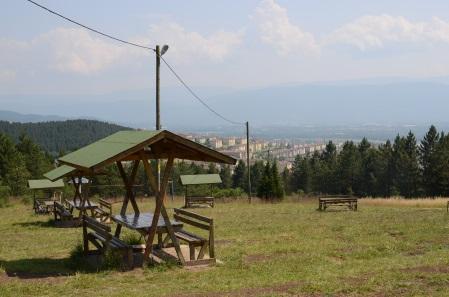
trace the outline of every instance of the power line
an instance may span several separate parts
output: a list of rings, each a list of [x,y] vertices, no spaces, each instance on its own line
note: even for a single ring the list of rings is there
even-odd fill
[[[153,48],[130,42],[124,40],[102,32],[67,17],[40,4],[34,1],[30,0],[25,0],[30,3],[55,15],[63,19],[79,26],[95,33],[116,41],[129,45],[143,49],[155,51],[155,49]],[[211,112],[217,116],[225,121],[235,125],[245,125],[246,123],[234,121],[227,118],[216,111],[211,107],[194,92],[173,68],[161,55],[160,57],[165,64],[173,74],[181,83],[195,99],[196,99],[205,107]]]
[[[25,0],[33,4],[38,7],[43,9],[53,14],[70,22],[98,34],[116,41],[129,45],[137,47],[148,50],[152,50],[155,51],[155,49],[153,48],[134,43],[126,41],[108,34],[102,32],[80,23],[67,17],[44,6],[31,0]]]
[[[195,99],[196,99],[211,112],[225,121],[235,125],[245,125],[246,123],[234,121],[227,118],[216,111],[211,107],[194,92],[173,68],[161,55],[161,59],[173,74],[181,83]]]

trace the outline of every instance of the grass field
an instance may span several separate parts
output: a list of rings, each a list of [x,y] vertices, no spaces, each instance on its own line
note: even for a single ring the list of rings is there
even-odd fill
[[[249,205],[243,202],[217,203],[215,208],[195,210],[216,220],[216,254],[223,264],[205,269],[188,270],[174,266],[157,266],[125,272],[113,271],[89,272],[78,272],[69,265],[69,254],[81,240],[81,229],[67,229],[55,228],[49,221],[50,217],[33,215],[30,207],[17,202],[0,210],[0,296],[253,296],[449,296],[449,216],[446,212],[444,199],[412,203],[399,200],[384,201],[368,199],[360,202],[358,212],[346,211],[316,212],[317,201],[288,201],[276,204],[256,203]],[[151,203],[143,203],[143,209],[152,209]],[[169,203],[169,207],[180,206],[181,202]]]

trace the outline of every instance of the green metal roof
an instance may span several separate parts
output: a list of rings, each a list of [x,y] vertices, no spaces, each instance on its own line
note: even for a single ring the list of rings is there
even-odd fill
[[[64,187],[64,183],[63,180],[60,179],[55,181],[51,181],[47,179],[40,179],[38,180],[28,180],[28,185],[30,189],[35,189],[33,190],[42,189],[62,188]]]
[[[44,177],[48,178],[49,180],[54,181],[64,177],[70,174],[71,173],[76,171],[77,170],[73,167],[66,165],[62,165],[44,174]]]
[[[196,175],[181,175],[180,177],[182,185],[191,185],[210,184],[215,184],[222,183],[222,181],[219,175],[220,174],[198,174]]]
[[[85,168],[91,168],[104,162],[120,154],[132,149],[137,146],[159,134],[162,131],[120,131],[100,140],[62,157],[58,159],[64,163]]]

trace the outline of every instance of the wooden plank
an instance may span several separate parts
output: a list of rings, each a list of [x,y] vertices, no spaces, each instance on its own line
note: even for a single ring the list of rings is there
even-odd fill
[[[174,218],[178,221],[188,224],[201,229],[208,231],[210,230],[210,226],[208,224],[204,224],[190,219],[184,216],[179,216],[181,215],[174,214]]]
[[[197,214],[192,212],[177,208],[175,208],[174,211],[175,213],[180,214],[186,215],[205,222],[210,223],[214,220],[213,219]]]

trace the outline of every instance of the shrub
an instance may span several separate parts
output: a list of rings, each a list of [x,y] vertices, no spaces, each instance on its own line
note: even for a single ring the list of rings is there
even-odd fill
[[[137,245],[142,244],[144,243],[141,236],[140,236],[135,233],[130,233],[123,236],[122,240],[129,245]]]
[[[246,194],[245,193],[241,188],[230,188],[226,189],[215,189],[213,192],[213,196],[217,198],[237,198],[241,197]]]
[[[10,192],[9,187],[5,186],[0,186],[0,208],[7,206],[8,202],[9,202],[9,198]]]
[[[28,194],[24,194],[26,195],[23,195],[21,200],[23,204],[24,203],[26,205],[28,205],[32,203],[33,199],[34,198],[30,195]]]

